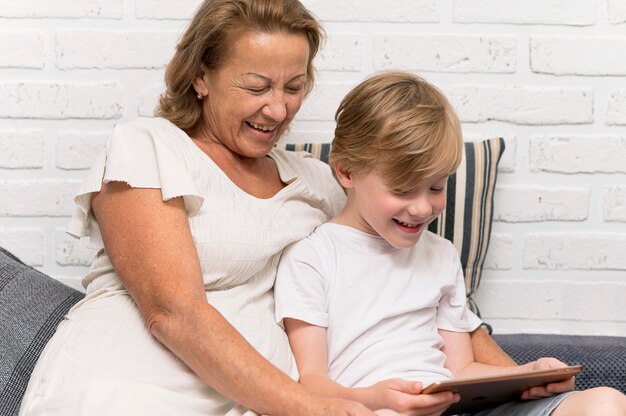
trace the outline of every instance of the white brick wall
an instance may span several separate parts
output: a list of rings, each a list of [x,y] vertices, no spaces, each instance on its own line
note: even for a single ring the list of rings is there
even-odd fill
[[[89,30],[66,30],[56,32],[56,63],[58,69],[93,68],[137,68],[141,69],[164,68],[170,57],[179,35],[178,31],[151,31]]]
[[[15,18],[113,18],[118,19],[122,17],[123,13],[123,4],[124,0],[57,0],[53,1],[45,0],[25,0],[15,1],[3,0],[0,12],[0,17]]]
[[[520,222],[565,221],[583,221],[588,219],[590,195],[590,188],[549,188],[534,186],[510,185],[512,186],[497,186],[494,213],[494,220],[513,223]]]
[[[603,203],[604,208],[603,215],[604,220],[608,222],[626,222],[626,186],[615,186],[604,188]]]
[[[44,53],[45,43],[44,45],[45,36],[44,32],[39,30],[16,30],[12,31],[6,30],[0,30],[0,67],[30,68],[40,69],[44,67]],[[16,48],[15,45],[20,45],[20,48]]]
[[[0,169],[14,169],[43,168],[45,132],[42,130],[8,130],[0,131]]]
[[[448,96],[460,115],[467,141],[496,136],[505,137],[507,149],[500,164],[492,238],[478,299],[485,319],[499,332],[552,332],[626,335],[626,148],[626,3],[622,0],[343,0],[303,0],[322,21],[329,37],[317,61],[318,82],[285,140],[323,142],[332,139],[334,112],[340,100],[351,87],[377,69],[400,68],[412,70],[437,84]],[[75,287],[94,254],[85,241],[74,240],[62,232],[73,209],[72,196],[115,123],[152,113],[160,93],[164,66],[172,53],[177,37],[200,0],[0,0],[0,244],[41,270]]]
[[[593,0],[509,0],[505,1],[497,0],[454,0],[453,13],[454,22],[475,23],[509,23],[526,25],[539,24],[572,25],[582,26],[595,24],[596,20],[597,1]]]
[[[331,22],[370,22],[374,23],[385,22],[439,22],[439,2],[435,0],[397,0],[391,1],[367,0],[345,0],[339,1],[317,0],[302,1],[320,20]]]
[[[530,47],[531,69],[536,72],[560,75],[626,75],[626,36],[577,37],[571,36],[565,37],[539,36],[531,38]]]
[[[609,98],[606,120],[607,125],[626,125],[626,90],[621,90],[619,91],[613,91]]]
[[[560,232],[558,233],[530,233],[525,236],[524,241],[523,264],[524,269],[575,270],[626,270],[626,265],[623,258],[626,251],[626,235],[617,233],[593,233],[571,232]]]
[[[609,22],[615,24],[626,23],[626,3],[622,0],[608,0]]]
[[[419,71],[452,72],[510,73],[515,71],[517,52],[517,43],[514,37],[500,37],[473,35],[442,35],[426,34],[412,35],[387,34],[375,36],[373,50],[375,69],[380,70],[395,68],[401,68]]]
[[[502,121],[517,124],[547,125],[558,124],[574,124],[591,123],[593,119],[593,94],[591,89],[580,87],[539,87],[524,85],[456,85],[450,89],[450,98],[457,106],[457,110],[461,121],[468,122]]]
[[[626,137],[600,137],[592,136],[570,137],[539,137],[535,136],[530,138],[530,170],[534,172],[540,171],[566,173],[626,173]]]
[[[122,87],[116,83],[74,82],[69,81],[61,82],[20,81],[0,83],[0,117],[18,119],[58,119],[85,118],[90,119],[105,118],[119,118],[122,114],[124,95]]]

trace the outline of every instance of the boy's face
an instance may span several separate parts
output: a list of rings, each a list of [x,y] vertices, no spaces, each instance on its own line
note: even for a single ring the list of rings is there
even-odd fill
[[[354,175],[338,172],[338,178],[348,192],[348,198],[345,208],[337,217],[335,222],[341,223],[371,234],[378,235],[385,239],[391,246],[398,248],[408,248],[415,245],[430,222],[436,218],[445,208],[446,202],[445,187],[448,176],[429,177],[417,182],[415,188],[409,192],[399,192],[388,187],[382,177],[374,172]]]

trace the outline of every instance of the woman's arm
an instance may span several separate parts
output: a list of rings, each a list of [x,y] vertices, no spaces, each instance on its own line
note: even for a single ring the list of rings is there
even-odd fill
[[[517,364],[513,359],[506,354],[489,334],[482,327],[478,327],[477,329],[470,333],[473,352],[476,361],[482,363],[496,366],[507,367],[516,366]]]
[[[462,377],[474,377],[503,374],[512,374],[532,370],[564,367],[566,364],[554,358],[542,358],[536,361],[530,362],[523,365],[506,367],[481,363],[476,361],[472,347],[473,342],[467,333],[438,330],[444,341],[444,346],[442,350],[446,356],[446,361],[445,365],[452,373],[455,378]],[[529,399],[550,396],[557,393],[573,390],[574,386],[574,377],[563,382],[553,383],[540,387],[535,387],[525,391],[522,395],[522,399]]]
[[[200,265],[182,198],[177,198],[163,202],[160,189],[134,189],[121,182],[104,183],[101,192],[92,198],[92,207],[99,224],[107,252],[119,277],[137,304],[151,334],[184,362],[205,382],[226,396],[257,412],[274,415],[369,414],[356,412],[351,404],[319,400],[311,395],[263,357],[207,302]]]
[[[443,410],[459,398],[448,392],[426,395],[421,395],[422,387],[421,383],[398,379],[384,380],[369,387],[357,388],[347,388],[328,378],[328,359],[326,329],[293,318],[285,318],[284,323],[297,364],[300,375],[300,383],[313,393],[320,396],[329,397],[338,397],[362,403],[371,410],[388,409],[413,415],[429,415]]]

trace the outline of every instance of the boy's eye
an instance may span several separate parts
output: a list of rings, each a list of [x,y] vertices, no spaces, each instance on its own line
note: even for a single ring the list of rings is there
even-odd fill
[[[407,190],[395,189],[391,191],[396,195],[403,196],[409,195],[412,191],[411,190]]]
[[[432,190],[431,191],[438,193],[443,192],[445,189],[445,187],[434,187],[430,189]]]

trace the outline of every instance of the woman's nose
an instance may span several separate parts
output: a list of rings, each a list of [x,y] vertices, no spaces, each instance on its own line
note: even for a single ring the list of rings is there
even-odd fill
[[[275,121],[279,122],[283,121],[286,117],[287,113],[287,104],[283,92],[274,92],[268,96],[268,100],[263,109],[263,114]]]

